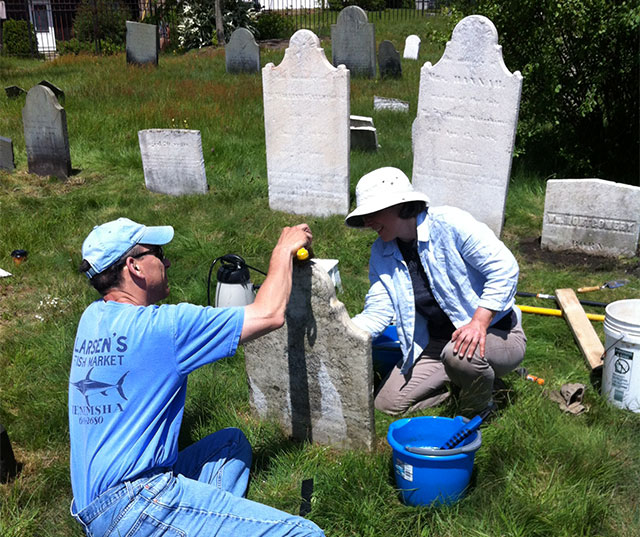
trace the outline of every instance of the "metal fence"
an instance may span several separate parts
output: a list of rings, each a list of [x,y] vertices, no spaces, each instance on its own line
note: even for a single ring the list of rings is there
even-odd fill
[[[6,20],[0,19],[0,46],[4,43],[3,53],[49,58],[57,56],[61,47],[71,39],[76,38],[88,49],[98,53],[115,38],[122,46],[125,38],[126,20],[158,23],[156,15],[164,0],[4,0]],[[336,22],[339,12],[340,0],[330,4],[328,0],[253,0],[253,4],[263,11],[276,11],[285,15],[291,20],[295,29],[327,27]],[[368,10],[369,19],[413,17],[435,11],[448,2],[444,0],[385,0],[377,5],[385,5],[384,9]],[[9,50],[2,36],[3,31],[6,37],[11,21],[25,21],[18,27],[22,33],[19,50]],[[167,38],[169,29],[166,24],[159,22],[161,46],[163,37]]]

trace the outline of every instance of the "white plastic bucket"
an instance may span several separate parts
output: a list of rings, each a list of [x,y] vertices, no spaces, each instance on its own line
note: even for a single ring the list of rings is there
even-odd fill
[[[602,392],[614,406],[640,413],[640,299],[630,299],[617,301],[609,304],[605,310],[604,332],[605,336],[605,354],[603,370]]]

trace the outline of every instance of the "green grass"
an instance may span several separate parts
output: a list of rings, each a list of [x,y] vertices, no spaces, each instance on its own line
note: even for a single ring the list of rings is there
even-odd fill
[[[0,171],[0,266],[15,275],[0,280],[0,422],[8,429],[16,457],[25,465],[19,479],[0,487],[0,536],[82,535],[67,511],[71,495],[68,473],[67,379],[75,328],[83,309],[96,295],[77,271],[82,241],[92,226],[123,215],[150,224],[172,224],[177,236],[166,250],[172,262],[170,302],[206,303],[206,277],[212,259],[225,253],[238,252],[252,266],[265,269],[281,227],[299,222],[302,218],[268,210],[261,76],[226,76],[223,50],[161,56],[158,69],[127,68],[123,55],[96,58],[89,56],[67,57],[48,63],[0,57],[0,81],[27,89],[45,78],[64,90],[73,167],[79,171],[66,182],[28,175],[21,122],[23,99],[11,100],[0,93],[0,135],[13,139],[17,168],[13,175]],[[511,402],[483,432],[483,447],[478,451],[471,489],[463,500],[451,507],[437,509],[404,507],[395,492],[385,431],[394,418],[376,413],[377,442],[373,452],[345,452],[288,440],[274,424],[259,421],[250,414],[242,353],[192,374],[180,442],[181,448],[223,426],[241,426],[254,446],[255,464],[248,497],[297,514],[302,479],[315,478],[311,517],[330,536],[602,536],[639,536],[640,416],[611,407],[598,393],[564,319],[525,314],[523,324],[529,340],[524,366],[547,381],[544,388],[511,375],[506,380],[511,389]],[[520,290],[552,293],[557,288],[599,284],[618,277],[631,280],[625,287],[593,293],[588,298],[604,301],[640,297],[639,259],[590,260],[580,256],[545,255],[536,244],[542,225],[545,179],[528,173],[526,162],[516,161],[507,201],[503,238],[516,255],[521,267]],[[374,116],[382,149],[376,154],[351,153],[351,196],[360,175],[380,165],[394,165],[411,174],[411,126],[416,110],[420,68],[425,60],[437,62],[444,43],[428,41],[436,25],[448,22],[434,17],[404,21],[376,21],[377,41],[390,38],[401,52],[409,32],[424,38],[420,62],[403,61],[402,80],[351,80],[351,114]],[[210,193],[203,196],[170,197],[145,190],[137,137],[138,129],[181,126],[201,130]],[[367,262],[373,234],[351,230],[338,217],[306,219],[313,229],[315,255],[339,259],[344,291],[339,297],[351,315],[360,311],[367,288]],[[570,381],[587,384],[585,399],[591,411],[579,416],[565,415],[544,393]],[[399,98],[410,102],[410,114],[373,112],[373,95]],[[18,247],[30,251],[27,262],[14,267],[9,253]],[[284,50],[262,50],[262,64],[281,62]],[[521,303],[551,307],[548,301],[520,299]],[[331,43],[322,41],[328,59]],[[602,337],[602,323],[593,324]],[[447,413],[447,406],[430,413]]]

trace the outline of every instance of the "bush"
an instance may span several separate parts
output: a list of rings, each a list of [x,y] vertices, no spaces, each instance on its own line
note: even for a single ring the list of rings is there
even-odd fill
[[[83,0],[78,9],[74,20],[73,29],[74,36],[81,42],[93,42],[97,39],[108,43],[110,48],[114,45],[124,45],[126,41],[126,21],[131,19],[131,14],[125,5],[107,0]]]
[[[77,38],[73,38],[65,41],[57,41],[56,46],[57,52],[61,55],[65,55],[72,54],[77,55],[81,53],[91,53],[95,52],[95,44],[88,42],[80,42]]]
[[[497,28],[506,64],[510,70],[520,70],[524,77],[518,129],[518,148],[525,152],[527,163],[546,173],[551,171],[573,176],[589,176],[635,183],[638,179],[639,161],[639,117],[638,104],[640,7],[637,2],[598,0],[480,0],[476,12],[487,16]]]
[[[33,25],[24,20],[17,20],[9,19],[4,22],[3,27],[3,53],[10,55],[38,55],[37,50],[37,42],[35,30]],[[31,38],[29,35],[31,32]]]
[[[291,37],[295,30],[295,25],[292,19],[273,11],[263,11],[257,18],[255,25],[256,35],[259,39],[285,39]]]

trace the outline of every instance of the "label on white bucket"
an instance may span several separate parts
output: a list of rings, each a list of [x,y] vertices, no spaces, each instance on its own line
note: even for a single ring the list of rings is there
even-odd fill
[[[629,388],[631,383],[634,353],[628,350],[615,347],[613,355],[613,362],[611,382],[613,400],[622,403],[624,399],[625,394]]]
[[[413,465],[407,463],[399,459],[395,459],[395,465],[396,471],[400,477],[406,481],[413,482]]]

